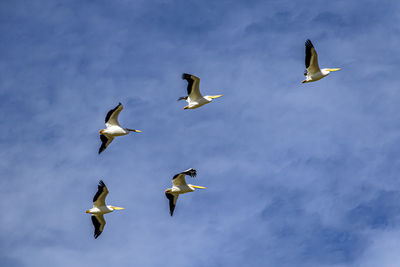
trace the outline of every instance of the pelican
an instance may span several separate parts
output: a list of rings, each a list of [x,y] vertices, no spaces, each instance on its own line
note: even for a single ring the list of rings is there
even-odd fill
[[[186,183],[185,176],[188,175],[192,177],[195,177],[197,173],[195,169],[191,168],[187,170],[173,176],[172,181],[172,188],[169,188],[165,190],[165,194],[168,200],[169,200],[170,214],[172,217],[176,205],[176,201],[177,201],[179,195],[182,194],[195,191],[195,188],[200,189],[206,189],[206,187],[193,185],[189,184]]]
[[[186,109],[193,109],[198,108],[206,104],[210,103],[213,99],[221,97],[222,95],[209,96],[209,95],[203,97],[201,93],[200,92],[199,86],[200,80],[199,78],[195,76],[190,74],[184,73],[181,78],[187,80],[188,84],[187,89],[188,96],[181,97],[177,100],[186,100],[189,104],[183,108]]]
[[[313,82],[321,79],[328,75],[329,75],[330,72],[341,70],[341,68],[328,68],[320,69],[318,63],[318,56],[314,47],[311,41],[308,39],[305,43],[305,48],[306,46],[305,52],[306,56],[305,57],[305,62],[306,70],[304,74],[307,78],[301,82],[304,83]]]
[[[93,208],[86,210],[86,213],[92,214],[91,219],[94,226],[94,238],[96,239],[102,232],[105,226],[106,222],[103,216],[104,214],[109,213],[115,210],[122,210],[126,208],[119,207],[115,207],[110,205],[106,205],[105,202],[106,197],[109,191],[108,190],[106,186],[102,180],[99,180],[98,190],[93,199]]]
[[[106,129],[101,129],[99,132],[101,141],[102,141],[101,147],[99,149],[98,154],[102,153],[108,146],[113,140],[115,136],[121,136],[129,134],[131,132],[142,132],[139,130],[135,130],[121,127],[118,121],[118,117],[123,108],[122,104],[120,103],[116,107],[108,112],[106,116],[105,121]]]

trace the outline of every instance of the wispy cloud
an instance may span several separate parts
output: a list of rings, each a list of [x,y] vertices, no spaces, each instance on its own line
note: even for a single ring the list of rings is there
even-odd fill
[[[395,71],[399,61],[399,4],[395,1],[332,2],[294,1],[216,1],[109,1],[57,3],[53,1],[22,1],[3,1],[0,10],[0,56],[0,90],[3,127],[0,136],[0,211],[0,264],[6,266],[108,266],[113,265],[158,266],[276,266],[338,267],[351,266],[397,266],[399,234],[397,202],[400,194],[398,187],[400,128],[398,77]],[[105,216],[108,225],[98,240],[93,239],[90,218],[83,212],[89,207],[99,179],[104,179],[110,191],[108,202],[128,209]],[[125,105],[119,122],[144,132],[119,138],[101,155],[96,155],[99,144],[98,130],[104,127],[104,115],[120,101]],[[192,182],[209,188],[180,197],[174,217],[169,217],[167,200],[162,192],[171,184],[173,174],[190,167],[198,169],[198,177]],[[304,63],[304,41],[311,37],[318,52],[321,66],[344,68],[340,71],[314,84],[301,85]],[[175,100],[185,94],[186,82],[180,79],[182,71],[200,76],[202,92],[225,96],[200,109],[183,111],[184,103]]]

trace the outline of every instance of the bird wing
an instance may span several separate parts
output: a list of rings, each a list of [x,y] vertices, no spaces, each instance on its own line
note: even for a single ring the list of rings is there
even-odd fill
[[[106,196],[107,196],[109,191],[108,190],[106,186],[102,180],[100,180],[98,186],[98,190],[95,195],[93,199],[93,203],[95,207],[97,207],[106,206],[105,202]]]
[[[308,73],[313,74],[319,72],[320,70],[318,63],[318,56],[316,51],[311,41],[309,40],[307,40],[305,44],[306,49],[305,50],[306,55],[305,60],[305,65],[308,72]]]
[[[185,178],[186,175],[188,175],[192,177],[195,177],[197,174],[196,170],[192,168],[191,168],[187,170],[178,174],[174,175],[172,182],[173,186],[177,186],[178,187],[183,185],[187,185]]]
[[[98,154],[102,153],[113,140],[115,138],[111,136],[105,136],[103,133],[102,135],[101,133],[100,138],[102,142],[102,143],[99,149]]]
[[[173,216],[173,214],[176,204],[177,200],[179,195],[170,193],[166,193],[166,197],[168,198],[169,202],[170,211],[170,215]]]
[[[91,218],[94,228],[94,238],[97,239],[97,238],[102,232],[103,231],[106,224],[106,222],[103,215],[92,215]]]
[[[188,84],[187,91],[188,95],[191,100],[195,100],[203,97],[200,92],[199,85],[200,84],[200,80],[199,78],[195,76],[190,74],[184,73],[181,78],[187,80]]]
[[[107,127],[116,126],[114,125],[120,126],[118,121],[118,117],[123,108],[122,104],[120,102],[115,108],[110,110],[107,114],[105,119],[105,123]]]

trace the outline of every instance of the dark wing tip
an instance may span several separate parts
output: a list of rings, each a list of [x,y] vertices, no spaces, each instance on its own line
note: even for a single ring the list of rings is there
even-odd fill
[[[190,79],[191,79],[191,75],[186,73],[183,73],[182,75],[182,79],[187,79],[185,80]]]
[[[100,154],[106,149],[106,145],[108,141],[107,137],[105,135],[101,134],[100,137],[100,141],[101,139],[102,143],[99,149],[98,154]]]
[[[197,171],[195,169],[191,168],[189,170],[185,172],[185,174],[191,176],[192,177],[196,177],[197,173]]]
[[[100,235],[102,232],[100,230],[100,223],[97,219],[96,216],[92,215],[91,218],[94,228],[95,228],[94,233],[94,238],[97,239]]]
[[[93,198],[93,202],[96,202],[98,198],[101,194],[103,191],[104,187],[106,187],[106,186],[102,180],[100,180],[98,185],[98,189],[94,197]]]
[[[307,39],[305,43],[305,45],[308,49],[309,48],[313,47],[313,45],[310,39]]]
[[[165,193],[166,196],[169,201],[170,213],[171,216],[173,216],[174,211],[175,207],[174,202],[174,195],[169,193]]]

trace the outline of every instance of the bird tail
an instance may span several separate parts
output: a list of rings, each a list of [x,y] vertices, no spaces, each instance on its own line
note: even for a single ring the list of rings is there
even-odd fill
[[[178,101],[183,100],[187,100],[188,96],[184,96],[186,97],[181,97],[178,99],[176,100]]]

